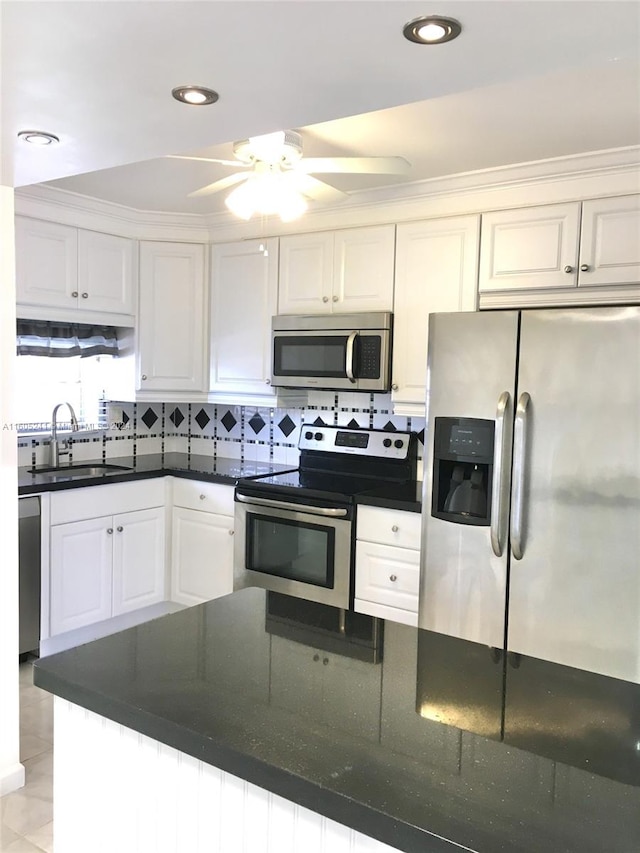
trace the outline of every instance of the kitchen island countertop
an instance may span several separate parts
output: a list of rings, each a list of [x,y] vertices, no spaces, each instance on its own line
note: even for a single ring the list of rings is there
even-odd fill
[[[464,849],[486,853],[539,853],[542,849],[562,853],[635,853],[640,847],[640,788],[609,780],[419,716],[415,710],[418,630],[386,621],[382,663],[355,662],[334,653],[318,656],[311,647],[270,633],[265,616],[266,592],[247,589],[38,661],[34,668],[34,684],[69,701],[272,792],[407,853]],[[318,683],[325,700],[318,701]]]

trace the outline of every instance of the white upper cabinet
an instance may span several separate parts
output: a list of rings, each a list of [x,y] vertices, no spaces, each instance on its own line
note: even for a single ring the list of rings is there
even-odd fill
[[[271,354],[271,317],[277,313],[278,285],[278,238],[270,238],[262,241],[254,240],[212,246],[211,291],[211,345],[210,390],[217,393],[244,394],[270,394]]]
[[[623,302],[637,297],[633,286],[640,284],[640,195],[625,196],[488,213],[483,215],[479,284],[482,307],[504,307],[526,305],[581,304],[603,302]]]
[[[588,201],[583,203],[581,236],[580,265],[578,280],[579,286],[640,284],[640,195],[629,196]]]
[[[580,216],[580,203],[569,203],[495,212],[483,214],[479,285],[479,292],[521,289],[562,288],[575,285],[577,280],[578,243]]]
[[[207,355],[205,343],[206,300],[205,277],[205,253],[203,245],[183,243],[140,242],[140,289],[138,339],[138,377],[137,388],[142,391],[204,392]]]
[[[16,280],[18,304],[59,310],[55,317],[60,318],[67,312],[69,319],[81,320],[80,312],[132,315],[134,311],[135,242],[122,237],[85,230],[55,223],[17,216],[15,221],[16,235]]]
[[[392,311],[395,234],[395,225],[385,225],[326,232],[280,237],[280,252],[278,314],[290,314],[352,313],[362,311]]]
[[[397,226],[392,379],[392,392],[394,410],[424,416],[429,313],[435,312],[475,310],[478,263],[479,216],[465,216],[401,224]]]

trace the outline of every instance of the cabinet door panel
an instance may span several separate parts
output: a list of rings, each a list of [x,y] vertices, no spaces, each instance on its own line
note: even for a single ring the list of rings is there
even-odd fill
[[[111,518],[99,518],[91,520],[51,526],[50,632],[52,636],[111,617],[111,576],[113,535],[107,532],[112,523]]]
[[[132,314],[133,310],[134,242],[125,238],[80,229],[78,233],[78,289],[80,293],[80,307],[89,310]]]
[[[169,390],[204,391],[204,371],[205,359],[204,336],[205,304],[204,269],[204,247],[199,245],[142,242],[140,248],[140,285],[139,344],[140,390]]]
[[[198,604],[233,592],[233,518],[177,507],[173,508],[172,547],[172,567],[171,600],[186,605]]]
[[[393,302],[395,228],[392,224],[373,227],[351,229],[335,232],[333,290],[332,303],[334,312],[380,311],[391,311]]]
[[[580,211],[580,203],[569,203],[495,212],[483,215],[479,284],[479,292],[547,288],[564,288],[575,286],[577,281],[578,246]]]
[[[333,269],[334,236],[332,232],[327,233],[294,235],[280,238],[278,314],[306,314],[327,313],[331,312],[331,304]]]
[[[431,312],[472,311],[476,309],[477,295],[479,216],[470,216],[404,224],[397,226],[396,273],[394,306],[393,395],[394,404],[410,403],[424,405],[426,380],[428,319]]]
[[[38,305],[65,308],[75,311],[78,303],[77,296],[71,295],[77,291],[77,229],[64,225],[17,216],[15,220],[17,302],[23,304]]]
[[[165,565],[164,508],[155,508],[117,515],[113,517],[113,616],[151,605],[165,600]]]
[[[216,246],[212,250],[211,351],[210,387],[212,391],[225,391],[243,393],[266,393],[271,370],[271,318],[277,311],[278,239],[272,238],[262,241],[252,241]],[[262,244],[267,254],[259,249]]]
[[[580,254],[580,269],[578,282],[579,286],[640,284],[640,195],[583,202],[581,249]],[[588,269],[582,270],[583,264]]]

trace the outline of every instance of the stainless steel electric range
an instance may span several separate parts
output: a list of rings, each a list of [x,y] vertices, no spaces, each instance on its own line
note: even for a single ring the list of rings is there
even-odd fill
[[[309,425],[303,427],[299,441],[300,461],[298,470],[257,479],[238,481],[235,493],[235,516],[234,589],[255,586],[344,609],[353,607],[355,529],[355,496],[380,488],[386,484],[405,484],[415,481],[417,464],[417,437],[415,433]]]

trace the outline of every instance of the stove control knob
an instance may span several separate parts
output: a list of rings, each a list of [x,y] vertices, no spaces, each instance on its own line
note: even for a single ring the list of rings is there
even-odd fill
[[[313,433],[310,431],[306,431],[305,434],[305,439],[310,440],[313,438]]]
[[[383,446],[386,448],[388,448],[392,446],[392,440],[389,438],[385,438],[383,441]]]
[[[323,434],[320,432],[316,432],[314,436],[314,437],[316,441],[320,441],[323,440]]]
[[[395,439],[394,445],[397,449],[401,449],[402,448],[404,444],[403,440],[399,439],[397,439],[396,441]]]

